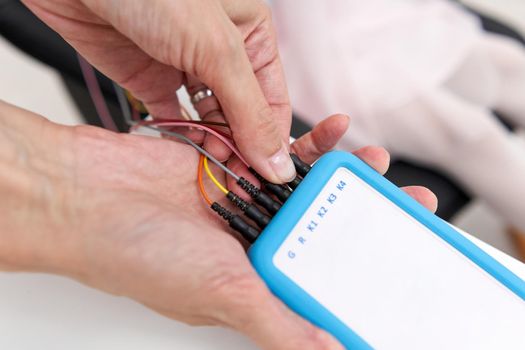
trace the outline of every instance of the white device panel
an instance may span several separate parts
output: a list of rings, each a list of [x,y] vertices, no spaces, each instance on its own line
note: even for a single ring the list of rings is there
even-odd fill
[[[273,257],[273,262],[276,267],[373,347],[383,349],[525,349],[525,302],[493,277],[346,168],[339,168],[324,187]]]

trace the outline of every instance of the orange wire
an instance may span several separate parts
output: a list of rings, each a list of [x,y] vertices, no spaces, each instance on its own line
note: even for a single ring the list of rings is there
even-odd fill
[[[201,154],[199,158],[198,169],[198,181],[199,189],[203,197],[207,203],[211,206],[212,202],[207,193],[204,186],[203,181],[203,175],[202,177],[204,165],[204,160],[205,156]]]

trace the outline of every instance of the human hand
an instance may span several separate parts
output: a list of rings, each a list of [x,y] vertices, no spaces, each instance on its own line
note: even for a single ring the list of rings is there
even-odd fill
[[[145,104],[155,118],[180,118],[180,109],[175,92],[184,82],[192,93],[201,88],[204,84],[213,90],[230,125],[237,145],[248,162],[262,175],[272,182],[281,183],[292,179],[295,172],[287,151],[291,116],[291,110],[276,43],[276,39],[269,9],[263,0],[180,0],[176,1],[158,0],[143,1],[137,0],[23,0],[25,4],[51,27],[57,31],[90,62],[106,75],[130,91]],[[220,108],[214,96],[197,103],[196,107],[203,119],[216,120],[222,117],[214,113]],[[226,160],[229,155],[226,149],[211,135],[205,146],[219,158]]]
[[[242,243],[218,220],[200,197],[195,180],[198,155],[191,147],[166,140],[130,135],[119,135],[93,127],[60,127],[40,120],[36,128],[17,128],[18,124],[37,117],[9,106],[1,115],[18,130],[9,137],[1,138],[0,167],[11,168],[11,172],[1,172],[6,178],[0,182],[3,198],[0,208],[4,214],[0,219],[0,266],[29,271],[45,271],[69,276],[91,286],[114,294],[127,296],[171,318],[195,325],[219,325],[233,328],[249,336],[263,349],[342,349],[331,336],[299,317],[273,296],[251,266]],[[348,127],[348,118],[336,115],[319,124],[314,130],[297,141],[292,148],[304,160],[310,162],[333,146]],[[382,148],[368,147],[354,153],[380,172],[386,171],[389,156]],[[427,189],[412,187],[406,191],[432,210],[436,207],[435,198]],[[29,134],[33,142],[23,141],[23,147],[9,147],[11,140],[25,140]],[[223,196],[207,184],[212,198],[219,199]],[[25,189],[13,196],[8,188]]]

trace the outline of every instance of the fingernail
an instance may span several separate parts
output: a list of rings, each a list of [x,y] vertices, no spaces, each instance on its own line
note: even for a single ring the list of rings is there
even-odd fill
[[[282,182],[289,182],[295,178],[296,174],[295,168],[293,163],[290,157],[287,149],[283,146],[280,150],[271,157],[269,161],[270,165],[276,176]]]

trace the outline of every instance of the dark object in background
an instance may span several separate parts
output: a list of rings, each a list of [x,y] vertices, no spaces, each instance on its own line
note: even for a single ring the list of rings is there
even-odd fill
[[[90,98],[84,81],[75,50],[56,33],[31,12],[18,0],[0,0],[0,34],[13,44],[26,53],[46,64],[54,68],[61,74],[63,81],[87,123],[93,125],[102,126],[94,105]],[[102,91],[107,98],[108,106],[120,131],[126,131],[127,127],[124,121],[120,116],[121,114],[111,81],[101,73],[97,72],[97,78],[100,84]]]
[[[102,126],[89,95],[82,76],[75,51],[57,34],[30,12],[19,0],[0,0],[0,34],[22,50],[59,71],[69,92],[88,123],[93,125]],[[415,165],[409,162],[400,160],[392,163],[386,177],[397,185],[402,186],[418,184],[429,188],[439,197],[439,206],[437,214],[444,219],[448,220],[470,200],[469,196],[454,182],[435,170]],[[97,76],[111,112],[120,131],[126,130],[110,80],[98,72]],[[525,46],[525,40],[519,33],[502,23],[468,8],[466,9],[480,17],[485,30],[510,37],[520,42]],[[292,125],[292,136],[299,137],[311,128],[295,116]],[[510,127],[501,116],[502,123]]]

